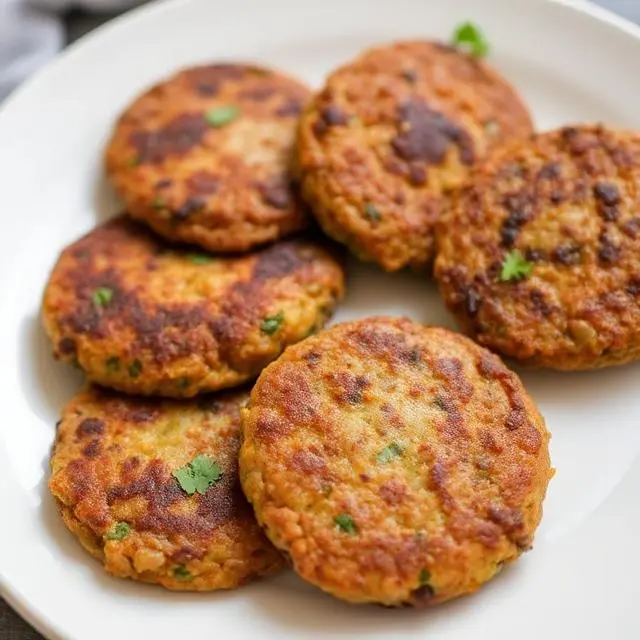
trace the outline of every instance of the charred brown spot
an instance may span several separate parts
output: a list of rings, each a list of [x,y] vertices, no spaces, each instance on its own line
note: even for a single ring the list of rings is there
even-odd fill
[[[524,529],[524,519],[522,514],[518,509],[502,508],[494,506],[490,506],[487,512],[488,519],[498,525],[508,537],[512,537],[515,534],[519,534]]]
[[[341,108],[336,105],[329,105],[321,110],[320,115],[323,121],[329,126],[340,126],[348,123],[349,117]]]
[[[241,79],[248,73],[250,68],[242,65],[224,64],[216,64],[193,68],[185,72],[188,79],[200,96],[207,97],[213,97],[218,93],[222,84],[227,81],[236,81]]]
[[[263,102],[267,100],[276,93],[276,87],[272,84],[263,84],[261,85],[242,90],[238,95],[241,100],[245,100],[257,102]]]
[[[173,212],[173,217],[178,220],[186,220],[193,214],[201,210],[206,204],[206,198],[195,196],[187,199],[183,204],[183,205]]]
[[[370,382],[365,375],[354,375],[346,371],[341,371],[334,373],[326,374],[329,381],[330,380],[334,387],[332,396],[340,404],[348,404],[355,406],[362,403],[364,391],[370,386]]]
[[[90,458],[95,458],[100,454],[101,450],[101,442],[99,438],[92,439],[83,449],[82,453],[85,457]]]
[[[454,442],[469,438],[469,434],[466,428],[463,416],[457,403],[452,396],[441,394],[436,397],[436,406],[445,413],[445,421],[437,423],[436,426],[442,439],[448,442]]]
[[[427,173],[423,166],[417,166],[412,164],[409,169],[409,178],[411,183],[415,186],[420,186],[426,184],[427,180]]]
[[[183,546],[177,550],[171,555],[171,559],[175,562],[181,564],[185,564],[195,560],[199,560],[203,558],[205,554],[204,550],[188,546]]]
[[[447,152],[451,145],[458,146],[461,161],[465,164],[471,164],[474,159],[474,147],[472,139],[466,131],[440,113],[432,110],[425,101],[414,98],[410,98],[399,106],[397,116],[399,131],[392,142],[392,146],[398,156],[407,161],[422,161],[428,164],[438,164],[444,161]]]
[[[581,247],[574,245],[562,245],[557,247],[552,251],[551,256],[552,261],[567,266],[571,266],[581,263]]]
[[[271,415],[261,415],[257,421],[255,433],[256,438],[263,441],[272,442],[287,436],[292,431],[292,425],[278,417]]]
[[[326,462],[322,457],[310,450],[298,450],[292,454],[289,460],[289,465],[291,469],[306,476],[318,476],[325,480],[330,479],[331,475],[328,471]]]
[[[463,292],[465,308],[468,315],[472,318],[476,317],[479,311],[482,302],[482,298],[476,289],[470,286],[464,288]]]
[[[214,194],[219,190],[221,182],[219,177],[212,173],[204,170],[200,170],[190,175],[186,181],[186,185],[189,191],[195,195],[202,196],[206,196]]]
[[[634,239],[640,235],[640,217],[637,217],[627,221],[622,225],[622,230],[624,234]]]
[[[538,262],[543,260],[547,257],[544,251],[535,249],[527,249],[525,252],[525,257],[527,261],[534,262]]]
[[[310,351],[305,357],[306,361],[308,362],[310,366],[314,366],[318,364],[319,363],[321,359],[321,355],[320,353],[315,351]]]
[[[416,70],[414,69],[407,69],[402,72],[402,77],[408,82],[412,84],[414,84],[418,79],[418,74]]]
[[[290,99],[283,104],[275,111],[275,115],[282,118],[289,117],[295,117],[299,116],[302,112],[304,106],[302,101],[297,99]]]
[[[411,593],[410,600],[411,605],[417,608],[422,608],[427,607],[432,604],[435,596],[434,589],[428,585],[423,585]]]
[[[58,352],[62,355],[66,355],[71,356],[76,354],[76,344],[74,340],[69,337],[65,337],[58,342]]]
[[[383,483],[378,490],[378,494],[383,501],[392,506],[400,505],[405,499],[407,494],[407,487],[400,479],[392,478]]]
[[[621,250],[606,232],[600,233],[598,255],[600,262],[606,265],[611,265],[617,263],[620,257]]]
[[[640,295],[640,277],[632,278],[629,282],[626,289],[629,294],[630,295],[635,297]]]
[[[457,358],[444,357],[435,359],[433,364],[433,368],[440,378],[443,379],[448,389],[452,390],[463,402],[470,400],[473,394],[473,386],[467,379],[465,375],[463,363]]]
[[[281,278],[293,273],[304,266],[308,261],[301,253],[293,242],[283,242],[271,246],[260,253],[253,270],[252,278],[258,281]]]
[[[104,433],[105,425],[105,421],[97,418],[86,418],[81,421],[76,430],[76,435],[78,439],[93,435],[100,435]]]
[[[501,227],[501,240],[504,247],[513,247],[521,229],[531,217],[531,200],[526,193],[519,193],[517,194],[510,194],[505,197],[503,201],[503,205],[507,210],[508,214]]]
[[[553,180],[559,178],[561,175],[562,166],[559,163],[553,162],[544,165],[540,170],[538,174],[539,179],[546,180]]]
[[[530,307],[536,316],[549,317],[552,312],[552,308],[546,300],[543,292],[536,290],[532,290],[529,295]]]
[[[618,219],[619,213],[617,206],[621,201],[621,196],[617,186],[611,183],[597,183],[593,189],[599,215],[606,221],[614,221]]]
[[[165,178],[160,180],[155,183],[155,189],[158,190],[162,190],[169,187],[173,185],[173,180],[168,178]]]
[[[285,209],[291,205],[291,188],[288,182],[277,176],[259,186],[259,190],[264,203],[277,209]]]
[[[130,144],[135,148],[137,157],[143,163],[160,163],[170,156],[182,156],[201,143],[208,126],[202,114],[190,114],[186,113],[178,116],[163,128],[149,131],[134,131],[130,136]]]

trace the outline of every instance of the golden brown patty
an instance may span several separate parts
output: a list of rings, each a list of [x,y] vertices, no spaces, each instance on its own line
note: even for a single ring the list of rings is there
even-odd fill
[[[331,75],[302,117],[299,133],[297,161],[302,178],[303,191],[325,232],[347,245],[361,259],[374,261],[390,272],[408,266],[422,268],[430,264],[433,256],[433,227],[440,214],[444,195],[462,182],[473,162],[486,154],[487,150],[510,136],[526,136],[533,130],[529,114],[514,89],[488,65],[448,46],[429,42],[402,42],[369,51]]]
[[[299,239],[284,241],[246,256],[223,258],[172,249],[136,223],[121,217],[95,230],[66,249],[52,272],[44,297],[43,314],[45,327],[54,344],[56,358],[76,363],[92,381],[130,393],[186,397],[239,384],[254,377],[288,345],[298,341],[324,325],[344,291],[344,274],[340,259],[315,241]]]
[[[471,184],[454,201],[452,216],[440,229],[436,275],[446,302],[464,328],[483,345],[534,365],[567,370],[622,364],[640,357],[640,134],[617,132],[597,126],[582,126],[545,133],[496,153],[473,172]]]
[[[373,318],[337,325],[291,348],[262,373],[242,414],[244,439],[240,455],[240,475],[243,488],[270,540],[290,556],[295,570],[306,580],[347,601],[421,606],[440,602],[475,590],[531,546],[550,474],[548,434],[541,416],[519,380],[496,356],[459,335],[440,328],[425,327],[405,319]]]
[[[297,120],[310,92],[296,80],[265,68],[244,65],[218,64],[187,69],[149,90],[135,101],[119,119],[106,153],[107,174],[133,216],[150,224],[155,230],[168,238],[198,244],[214,252],[242,251],[275,240],[307,226],[308,219],[291,187],[290,164]]]
[[[233,588],[277,570],[282,564],[280,556],[262,534],[242,493],[237,476],[237,456],[240,438],[240,409],[248,397],[247,391],[226,393],[186,402],[137,399],[94,388],[80,394],[65,407],[59,424],[51,464],[50,489],[57,501],[65,523],[90,553],[104,564],[107,571],[115,576],[159,584],[170,589],[199,591]]]

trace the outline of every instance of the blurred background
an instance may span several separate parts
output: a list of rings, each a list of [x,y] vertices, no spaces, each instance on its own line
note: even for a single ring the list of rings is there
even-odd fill
[[[131,7],[142,4],[143,0],[0,0],[0,101],[5,97],[22,81],[45,63],[66,45],[97,26]],[[597,0],[598,3],[632,20],[640,22],[640,0]],[[421,0],[425,2],[440,0]]]
[[[23,80],[36,71],[68,44],[103,23],[125,11],[144,2],[144,0],[0,0],[0,102],[14,90]],[[16,615],[0,597],[0,640],[44,640]],[[633,21],[640,23],[640,0],[596,0],[597,3]],[[424,2],[438,2],[442,0],[420,0]],[[269,0],[256,0],[256,2],[264,2]]]

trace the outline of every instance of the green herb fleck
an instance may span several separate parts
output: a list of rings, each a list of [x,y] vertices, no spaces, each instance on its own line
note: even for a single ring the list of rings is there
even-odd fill
[[[329,497],[332,493],[333,489],[332,485],[328,484],[324,484],[321,488],[322,495],[325,497]]]
[[[517,281],[518,280],[525,279],[530,276],[533,270],[533,264],[527,261],[518,250],[507,253],[503,262],[500,277],[503,282]]]
[[[186,377],[183,377],[179,379],[177,383],[179,388],[183,390],[189,387],[190,383],[191,383],[190,378]]]
[[[426,586],[429,582],[431,578],[431,575],[429,571],[425,569],[422,569],[419,574],[419,582],[420,586]]]
[[[107,540],[113,540],[120,541],[127,537],[131,533],[131,528],[129,524],[125,522],[117,522],[112,528],[105,536]]]
[[[281,327],[284,321],[284,314],[281,310],[276,316],[265,317],[261,323],[260,328],[262,332],[268,335],[272,335],[278,331]]]
[[[381,464],[385,464],[394,458],[401,456],[403,452],[403,448],[399,445],[397,443],[393,442],[378,453],[376,457],[377,462]]]
[[[240,109],[234,106],[224,106],[211,109],[205,114],[205,118],[209,125],[215,128],[220,128],[230,123],[240,115]]]
[[[142,371],[142,363],[137,359],[130,364],[128,368],[128,372],[131,378],[137,378]]]
[[[113,290],[107,287],[100,287],[93,292],[92,299],[95,306],[98,307],[106,306],[111,300],[113,296]]]
[[[199,265],[207,264],[211,262],[213,258],[211,256],[204,254],[191,253],[187,255],[187,259],[194,264]]]
[[[434,405],[440,409],[446,411],[446,406],[444,401],[441,397],[437,397],[434,401]]]
[[[371,203],[367,203],[364,208],[364,213],[366,218],[373,222],[377,222],[381,220],[381,215],[377,208]]]
[[[358,529],[353,519],[349,514],[344,513],[335,517],[334,520],[335,525],[342,531],[351,535],[356,535]]]
[[[219,481],[222,475],[222,469],[210,456],[204,455],[199,455],[185,466],[173,472],[173,476],[177,479],[181,487],[189,496],[196,492],[203,494],[215,483]]]
[[[452,44],[458,48],[464,50],[474,57],[479,58],[486,56],[489,51],[489,44],[481,30],[471,22],[466,22],[461,24],[455,29],[452,40]]]
[[[142,160],[138,157],[131,157],[128,162],[129,167],[136,167],[140,165]]]
[[[188,569],[183,565],[176,565],[173,570],[173,575],[176,579],[181,580],[190,580],[192,577],[192,575]]]
[[[117,372],[120,367],[120,360],[117,356],[113,356],[108,358],[105,362],[105,366],[108,372],[113,373]]]
[[[153,200],[152,205],[154,209],[159,210],[166,208],[166,203],[162,198],[158,197]]]

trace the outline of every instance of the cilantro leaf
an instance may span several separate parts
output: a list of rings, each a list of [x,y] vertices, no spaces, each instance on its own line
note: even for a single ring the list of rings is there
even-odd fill
[[[205,254],[191,253],[186,256],[188,260],[194,264],[199,265],[207,264],[211,262],[213,258],[210,256]]]
[[[284,320],[284,314],[281,310],[276,316],[265,317],[261,323],[260,328],[262,332],[268,335],[272,335],[279,330]]]
[[[481,30],[471,22],[466,22],[459,25],[455,30],[452,39],[452,44],[457,48],[465,50],[472,56],[478,58],[486,56],[489,51],[489,44]]]
[[[381,215],[378,209],[371,203],[367,203],[364,208],[365,217],[369,220],[373,222],[377,222],[381,220]]]
[[[96,307],[102,307],[108,305],[111,300],[113,296],[113,290],[108,287],[100,287],[93,292],[92,297],[93,302]]]
[[[221,479],[222,475],[222,469],[209,455],[198,455],[189,463],[185,466],[173,472],[173,475],[177,480],[181,487],[188,495],[192,495],[196,492],[203,494],[215,483]]]
[[[173,570],[173,575],[176,579],[181,580],[191,580],[192,576],[191,572],[183,565],[176,565]]]
[[[533,271],[533,264],[527,261],[519,251],[515,250],[508,253],[503,260],[500,278],[503,282],[518,281],[516,280],[526,279]]]
[[[129,524],[125,522],[117,522],[112,528],[111,530],[107,532],[105,536],[107,540],[114,540],[118,541],[122,540],[128,536],[131,532],[131,528]]]
[[[348,514],[344,513],[335,517],[334,520],[335,525],[342,531],[351,535],[356,535],[358,528],[352,517]]]
[[[205,113],[205,118],[209,125],[215,128],[220,128],[230,123],[240,115],[240,109],[234,106],[225,106],[212,109]]]
[[[425,569],[422,569],[419,573],[419,582],[420,586],[424,586],[428,584],[431,578],[431,575],[429,571]]]
[[[128,367],[128,372],[131,378],[137,378],[142,371],[142,364],[139,359],[135,359]]]
[[[376,457],[377,462],[383,464],[388,462],[394,458],[402,455],[404,449],[398,444],[393,442],[379,452]]]

